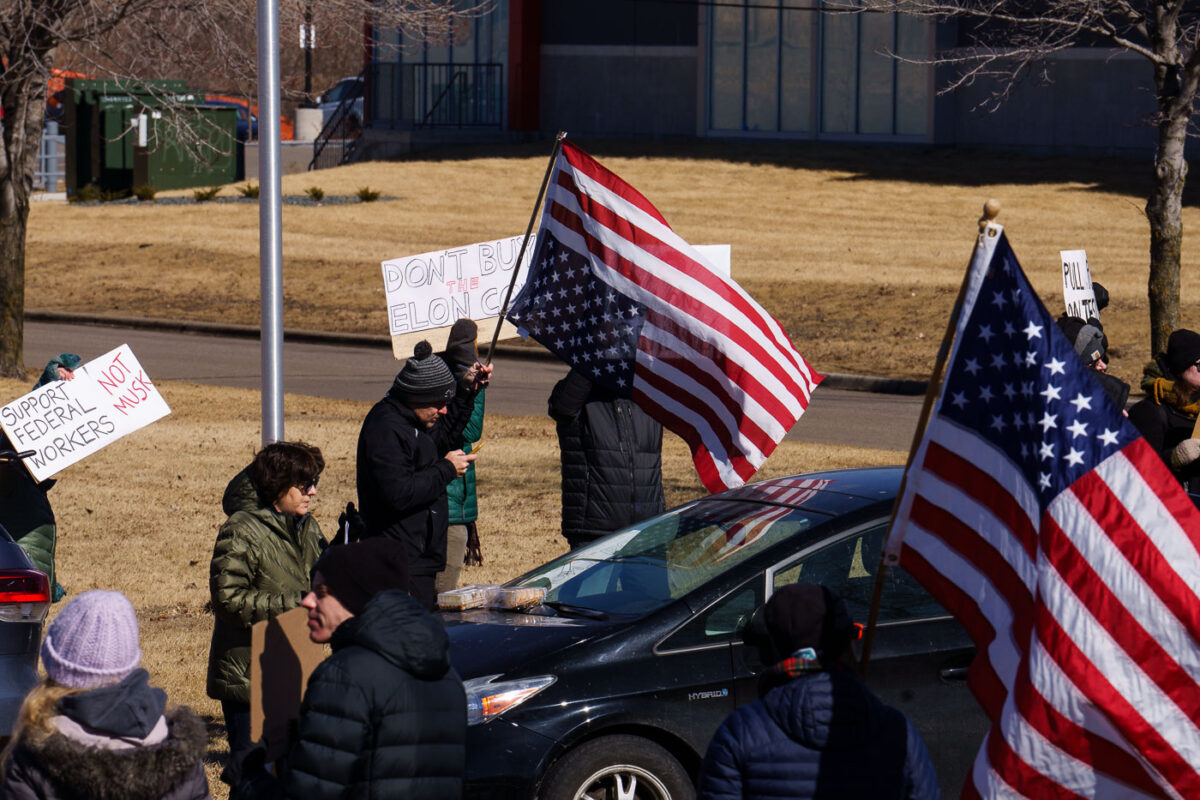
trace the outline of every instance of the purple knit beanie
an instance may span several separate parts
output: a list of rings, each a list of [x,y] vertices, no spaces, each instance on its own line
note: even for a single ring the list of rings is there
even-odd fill
[[[81,689],[91,689],[118,683],[138,667],[141,655],[136,614],[130,601],[118,591],[92,590],[81,594],[68,603],[47,629],[41,649],[42,663],[51,681],[62,686]]]

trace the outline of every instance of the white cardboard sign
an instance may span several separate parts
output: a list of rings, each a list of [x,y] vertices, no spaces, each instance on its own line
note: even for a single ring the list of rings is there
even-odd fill
[[[1097,307],[1085,250],[1062,250],[1060,254],[1062,268],[1065,309],[1068,315],[1086,320],[1090,318],[1099,319],[1099,311]]]
[[[524,237],[518,235],[497,240],[388,260],[381,262],[389,323],[395,357],[400,360],[411,355],[413,345],[421,339],[428,339],[436,352],[444,349],[450,329],[459,318],[470,318],[478,324],[478,342],[490,342]],[[727,277],[730,273],[730,245],[704,245],[695,248]],[[533,254],[535,241],[532,236],[512,291],[515,298],[523,286]],[[509,326],[501,338],[514,338],[519,335],[515,326]]]
[[[0,408],[0,423],[15,449],[36,451],[23,462],[36,480],[42,481],[124,436],[170,413],[170,409],[127,345],[122,346],[78,368],[74,380],[49,383]]]

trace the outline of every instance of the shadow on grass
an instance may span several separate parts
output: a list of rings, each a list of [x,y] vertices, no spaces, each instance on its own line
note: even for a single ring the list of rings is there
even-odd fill
[[[1149,194],[1153,177],[1152,157],[1058,156],[1011,153],[943,147],[902,145],[853,145],[816,142],[771,142],[736,140],[693,140],[571,139],[596,158],[677,158],[683,160],[710,160],[798,169],[823,169],[851,173],[841,180],[899,180],[934,185],[983,186],[998,184],[1082,183],[1094,190],[1129,195],[1140,200]],[[405,160],[452,161],[485,158],[527,158],[550,155],[552,141],[548,139],[519,143],[481,143],[434,148],[407,156]],[[1184,204],[1200,205],[1200,185],[1193,181],[1185,190]]]
[[[199,715],[205,724],[208,738],[208,747],[204,759],[206,764],[214,764],[224,770],[229,760],[229,755],[227,731],[223,718],[218,718],[214,715]]]

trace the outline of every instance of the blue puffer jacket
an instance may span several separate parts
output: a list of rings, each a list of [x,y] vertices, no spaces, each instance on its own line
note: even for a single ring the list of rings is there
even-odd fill
[[[932,762],[920,736],[902,713],[882,703],[847,669],[805,675],[768,692],[764,698],[735,710],[715,733],[702,766],[699,795],[704,800],[795,800],[813,798],[933,799],[941,798]]]

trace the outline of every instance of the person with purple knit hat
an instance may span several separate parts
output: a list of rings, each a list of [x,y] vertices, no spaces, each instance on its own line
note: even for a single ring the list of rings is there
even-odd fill
[[[58,798],[129,800],[148,798],[199,800],[210,798],[203,762],[208,742],[204,722],[184,706],[166,711],[166,692],[149,686],[149,673],[139,667],[141,656],[137,619],[130,601],[120,592],[94,590],[83,593],[69,603],[47,628],[40,653],[48,679],[33,689],[22,705],[12,741],[5,752],[0,798],[51,800]]]

